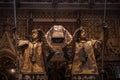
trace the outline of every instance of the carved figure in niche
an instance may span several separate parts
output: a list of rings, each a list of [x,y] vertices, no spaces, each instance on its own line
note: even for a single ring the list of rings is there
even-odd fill
[[[95,57],[94,52],[94,47],[98,48],[97,47],[97,44],[100,42],[96,40],[91,40],[93,39],[89,40],[87,39],[87,35],[84,29],[80,28],[77,30],[76,30],[74,38],[74,42],[75,41],[73,46],[74,50],[73,48],[74,52],[74,54],[72,68],[72,74],[98,74],[98,71]]]
[[[22,60],[24,60],[23,64],[21,68],[21,72],[24,73],[44,73],[45,71],[46,54],[44,53],[46,53],[44,41],[42,40],[43,36],[43,32],[39,29],[33,29],[32,32],[31,36],[31,40],[24,40],[18,39],[18,46],[21,47],[26,46],[24,50],[24,55],[23,53],[24,59]]]

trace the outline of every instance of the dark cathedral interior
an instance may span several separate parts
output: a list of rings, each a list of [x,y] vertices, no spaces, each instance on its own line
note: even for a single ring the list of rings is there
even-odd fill
[[[0,80],[120,80],[120,0],[0,0]]]

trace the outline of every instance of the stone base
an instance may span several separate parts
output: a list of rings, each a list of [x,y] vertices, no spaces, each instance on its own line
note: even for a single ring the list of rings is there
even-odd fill
[[[21,75],[21,79],[19,80],[48,80],[48,78],[46,74],[44,73],[22,73]]]
[[[75,74],[72,76],[72,80],[97,80],[97,75],[95,74]]]

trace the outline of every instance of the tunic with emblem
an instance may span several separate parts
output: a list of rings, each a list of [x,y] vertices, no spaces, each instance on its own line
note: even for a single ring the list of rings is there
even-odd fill
[[[72,72],[72,74],[97,74],[98,73],[97,68],[96,60],[95,59],[93,45],[92,41],[79,41],[81,42],[76,42],[75,45],[75,53],[73,61]]]
[[[18,44],[18,46],[22,46],[26,44],[29,46],[25,49],[24,54],[24,60],[21,70],[21,72],[26,73],[32,73],[30,72],[36,73],[40,73],[45,72],[44,63],[42,49],[42,44],[43,46],[42,42],[34,42],[34,43],[27,40],[20,40]]]

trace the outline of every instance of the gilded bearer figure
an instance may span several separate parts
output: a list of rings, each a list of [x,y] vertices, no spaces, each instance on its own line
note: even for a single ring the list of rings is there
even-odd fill
[[[41,73],[45,72],[45,60],[46,62],[45,57],[45,52],[43,51],[44,45],[43,47],[44,44],[42,40],[42,36],[41,33],[42,31],[38,29],[33,29],[35,30],[32,30],[31,36],[31,40],[23,40],[19,39],[18,42],[18,46],[24,47],[23,46],[27,45],[27,47],[25,47],[23,57],[24,55],[23,60],[24,61],[22,67],[21,68],[21,72],[24,73]]]
[[[84,29],[81,28],[77,30],[76,35],[77,37],[74,43],[74,49],[75,47],[74,52],[74,54],[72,68],[72,74],[98,74],[98,71],[95,57],[94,52],[94,47],[93,47],[97,42],[97,40],[88,40],[87,37],[86,33]]]

